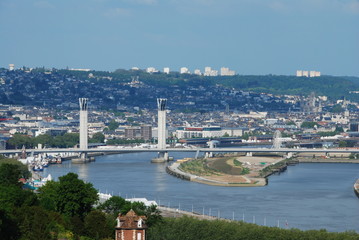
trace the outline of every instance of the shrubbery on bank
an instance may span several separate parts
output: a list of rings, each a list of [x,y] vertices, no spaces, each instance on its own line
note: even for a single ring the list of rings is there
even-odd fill
[[[220,220],[213,221],[205,220],[200,220],[188,217],[184,217],[180,218],[166,218],[163,223],[150,227],[148,234],[148,240],[225,240],[304,240],[359,240],[359,234],[354,232],[334,233],[328,232],[325,230],[317,230],[303,231],[296,229],[283,229],[275,227],[267,227],[241,222],[231,222]]]

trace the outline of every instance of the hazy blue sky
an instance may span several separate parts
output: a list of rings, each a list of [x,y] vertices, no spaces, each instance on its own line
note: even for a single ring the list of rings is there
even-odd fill
[[[208,66],[218,69],[223,66],[227,66],[241,74],[278,74],[293,75],[297,69],[322,71],[322,74],[359,76],[359,0],[0,0],[0,67],[7,67],[9,63],[13,63],[18,67],[25,65],[31,67],[40,66],[62,68],[87,68],[112,71],[118,68],[128,69],[134,66],[142,68],[152,66],[161,70],[165,66],[177,71],[182,67],[187,67],[191,70]]]

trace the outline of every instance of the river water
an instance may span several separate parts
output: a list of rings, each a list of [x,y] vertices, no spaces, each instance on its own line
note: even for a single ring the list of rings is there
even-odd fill
[[[41,174],[45,176],[50,173],[54,179],[71,172],[77,173],[81,179],[92,183],[99,191],[121,196],[125,198],[144,197],[150,200],[156,200],[159,204],[184,210],[193,211],[222,217],[270,226],[279,226],[283,228],[298,228],[303,230],[314,229],[324,229],[340,232],[350,230],[359,231],[359,200],[354,193],[353,184],[359,176],[359,164],[307,163],[302,163],[295,166],[289,166],[287,170],[279,175],[273,175],[269,177],[269,184],[264,187],[223,187],[213,186],[182,180],[167,174],[165,170],[165,164],[151,164],[150,159],[155,157],[155,153],[131,153],[96,157],[96,161],[85,164],[72,164],[70,160],[58,165],[52,165]],[[172,153],[175,159],[186,157],[194,157],[192,153]]]

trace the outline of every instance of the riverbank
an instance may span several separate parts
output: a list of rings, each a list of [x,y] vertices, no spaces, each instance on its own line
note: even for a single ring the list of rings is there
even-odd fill
[[[359,159],[355,159],[337,158],[311,158],[299,157],[295,159],[297,159],[299,163],[348,163],[359,164]]]

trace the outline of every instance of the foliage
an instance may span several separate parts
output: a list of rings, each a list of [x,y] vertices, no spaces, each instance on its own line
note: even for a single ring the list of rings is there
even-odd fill
[[[111,198],[107,200],[103,203],[99,204],[98,209],[103,211],[108,214],[110,214],[116,217],[121,211],[125,205],[126,204],[126,200],[124,198],[117,196],[112,196]]]
[[[132,144],[145,143],[145,140],[143,139],[108,139],[106,143],[108,145],[115,145]]]
[[[96,208],[106,213],[111,215],[114,219],[119,213],[124,214],[125,214],[132,209],[133,210],[135,211],[137,215],[144,215],[148,218],[146,222],[148,226],[150,226],[157,223],[162,221],[162,215],[161,217],[160,212],[157,207],[158,206],[152,205],[147,207],[141,202],[131,202],[117,196],[112,196],[111,198],[107,200]]]
[[[219,172],[213,169],[211,169],[207,166],[206,161],[205,159],[195,159],[197,160],[193,160],[185,162],[180,164],[180,169],[185,172],[188,172],[192,174],[206,176],[215,175],[219,175]]]
[[[340,113],[344,111],[344,110],[341,105],[337,104],[333,106],[330,110],[330,112],[336,113]]]
[[[119,123],[114,120],[113,120],[107,125],[109,126],[107,126],[110,131],[114,131],[115,130],[119,127]]]
[[[49,210],[54,210],[58,212],[66,215],[70,217],[77,216],[83,218],[86,214],[90,212],[94,203],[98,200],[97,190],[93,187],[91,183],[84,183],[82,180],[78,179],[78,175],[74,173],[68,173],[67,175],[60,177],[58,182],[53,181],[49,182],[44,186],[39,189],[39,195],[40,201],[43,206]]]
[[[6,163],[4,163],[0,165],[0,184],[5,185],[20,185],[19,180],[22,176],[21,175],[21,171],[19,166],[12,164]]]
[[[97,240],[98,239],[102,239],[108,237],[110,237],[114,235],[114,221],[112,222],[107,220],[107,218],[106,214],[100,211],[94,210],[95,211],[91,211],[86,217],[85,216],[84,223],[86,234],[87,236]]]
[[[31,148],[33,146],[37,146],[40,142],[43,146],[54,147],[64,148],[73,147],[79,143],[79,134],[77,133],[66,133],[63,135],[55,136],[51,136],[47,134],[41,135],[38,136],[34,138],[30,138],[30,137],[26,135],[16,134],[11,138],[8,141],[8,145],[10,145],[10,147],[19,148],[23,146],[27,148]]]
[[[240,160],[234,159],[233,162],[234,165],[237,166],[242,166],[242,162],[238,161]]]
[[[358,239],[359,235],[355,232],[331,233],[324,230],[317,230],[303,231],[296,229],[284,229],[273,227],[258,226],[258,225],[241,222],[234,222],[215,220],[216,221],[202,220],[186,217],[180,218],[166,218],[161,224],[157,224],[148,230],[148,240],[162,240],[167,239],[176,240],[180,240],[184,239],[189,240],[195,240],[199,239],[204,240],[220,240],[224,239],[229,240],[245,240],[249,239],[264,240],[282,240],[305,239],[328,240],[326,239],[337,240],[351,240]]]
[[[91,143],[104,143],[105,137],[103,133],[99,132],[97,133],[95,133],[89,141]]]
[[[315,125],[319,125],[315,122],[304,122],[301,124],[301,128],[314,128]]]

